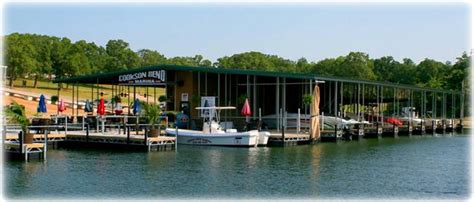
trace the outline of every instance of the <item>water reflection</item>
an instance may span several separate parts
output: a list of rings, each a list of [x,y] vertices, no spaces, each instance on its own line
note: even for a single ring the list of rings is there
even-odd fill
[[[150,197],[154,199],[166,197],[206,198],[229,197],[241,199],[255,197],[268,199],[275,198],[279,199],[305,197],[319,198],[334,197],[395,197],[399,196],[416,197],[439,197],[448,196],[458,198],[468,196],[468,154],[470,137],[456,135],[436,136],[419,136],[362,140],[358,141],[287,147],[231,148],[227,147],[179,146],[178,151],[152,152],[79,151],[69,150],[49,150],[47,162],[7,162],[5,166],[6,190],[9,196],[21,196],[40,197],[57,195],[62,196],[89,196],[104,197],[111,196],[125,198]]]

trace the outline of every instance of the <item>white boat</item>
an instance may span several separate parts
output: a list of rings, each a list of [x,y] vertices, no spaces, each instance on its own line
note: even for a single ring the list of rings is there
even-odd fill
[[[264,131],[260,131],[259,133],[258,142],[258,146],[263,146],[267,145],[268,141],[269,138],[271,134],[269,133],[271,132]]]
[[[219,122],[220,118],[220,110],[227,109],[235,109],[235,107],[198,107],[195,109],[202,110],[209,110],[209,116],[205,118],[202,131],[179,129],[167,128],[166,131],[167,135],[177,136],[178,144],[199,145],[226,146],[241,146],[250,147],[260,145],[266,145],[268,140],[269,134],[268,132],[259,132],[258,130],[254,130],[243,132],[239,132],[235,129],[224,129],[220,126]]]
[[[331,116],[323,116],[321,115],[319,119],[321,125],[322,125],[324,121],[324,125],[328,125],[332,127],[334,127],[336,124],[338,128],[342,128],[358,124],[370,124],[366,121],[359,121],[352,119],[347,120],[342,118]],[[287,113],[286,118],[286,128],[296,128],[297,126],[298,118],[298,114],[296,113]],[[267,115],[262,117],[262,118],[269,128],[276,128],[277,121],[278,117],[276,114],[270,114],[272,115]],[[300,114],[300,124],[301,128],[310,127],[310,115],[306,114]]]
[[[402,122],[407,123],[411,121],[414,125],[421,125],[422,119],[418,117],[417,113],[416,112],[416,108],[414,107],[402,107],[401,113],[399,118]]]

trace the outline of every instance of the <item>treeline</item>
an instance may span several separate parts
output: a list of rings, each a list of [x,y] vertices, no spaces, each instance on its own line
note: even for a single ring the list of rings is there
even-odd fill
[[[73,42],[69,39],[43,35],[14,33],[4,37],[6,66],[8,66],[7,72],[11,86],[13,80],[27,76],[33,77],[35,88],[37,79],[52,79],[53,75],[57,77],[68,77],[86,74],[120,70],[152,65],[167,64],[223,68],[234,68],[286,72],[315,73],[322,76],[335,76],[355,79],[385,81],[442,89],[453,89],[460,90],[463,82],[467,82],[470,57],[465,53],[458,57],[454,64],[448,61],[443,63],[432,59],[426,59],[417,64],[410,59],[406,58],[401,61],[396,61],[393,57],[389,56],[373,59],[368,54],[360,52],[351,52],[345,56],[324,59],[320,61],[309,61],[304,58],[294,61],[274,55],[270,55],[257,52],[247,52],[219,58],[214,63],[200,55],[192,57],[167,57],[155,50],[143,49],[136,52],[130,49],[129,44],[122,40],[109,40],[105,47],[100,46],[83,40]]]

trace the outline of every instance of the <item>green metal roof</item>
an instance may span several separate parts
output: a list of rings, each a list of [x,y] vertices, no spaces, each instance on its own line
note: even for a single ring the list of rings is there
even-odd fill
[[[442,90],[430,88],[424,88],[411,85],[386,82],[363,80],[359,80],[339,77],[325,76],[318,76],[312,73],[294,73],[282,72],[264,71],[241,69],[233,69],[209,67],[198,67],[174,65],[158,65],[156,66],[150,66],[125,70],[115,71],[105,73],[93,74],[67,78],[58,78],[53,81],[55,83],[74,83],[97,84],[95,83],[104,84],[114,84],[112,80],[116,78],[120,75],[145,71],[160,70],[189,71],[198,72],[203,72],[221,74],[246,75],[287,78],[304,79],[311,79],[325,81],[342,82],[346,83],[359,84],[375,85],[396,88],[408,89],[412,90],[445,93],[453,94],[452,93],[460,94],[460,91]]]

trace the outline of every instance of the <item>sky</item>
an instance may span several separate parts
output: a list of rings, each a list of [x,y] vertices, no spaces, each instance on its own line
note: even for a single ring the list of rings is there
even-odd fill
[[[96,4],[65,4],[57,3],[41,4],[9,3],[4,6],[4,34],[9,34],[14,32],[42,34],[61,37],[67,37],[74,41],[84,40],[104,46],[110,39],[121,39],[129,43],[132,50],[147,49],[156,50],[168,57],[201,55],[214,62],[218,58],[248,51],[257,51],[295,60],[305,56],[310,62],[345,55],[352,51],[366,52],[372,59],[384,56],[392,56],[396,59],[410,58],[417,62],[429,58],[444,62],[449,61],[453,62],[465,51],[470,53],[471,21],[471,8],[469,4],[426,3],[422,4],[377,4],[371,3],[361,4],[345,3],[331,4],[315,3],[293,4],[218,4],[214,3],[202,4]]]

